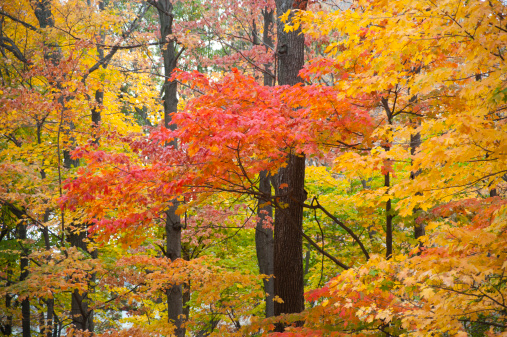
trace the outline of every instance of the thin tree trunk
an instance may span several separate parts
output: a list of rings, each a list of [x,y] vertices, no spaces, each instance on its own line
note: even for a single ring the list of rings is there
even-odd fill
[[[255,239],[257,256],[260,273],[267,275],[273,275],[274,271],[273,263],[274,241],[272,228],[267,228],[264,224],[267,218],[273,218],[272,206],[266,203],[271,200],[271,187],[269,173],[268,171],[262,171],[259,175],[259,191],[266,197],[263,199],[259,199],[258,203],[257,214],[260,220],[256,225]],[[266,48],[266,52],[274,46],[272,36],[274,24],[274,11],[266,8],[262,11],[263,17],[263,34],[262,41]],[[272,277],[263,280],[264,290],[266,294],[265,301],[265,316],[270,317],[274,316],[274,279]],[[274,86],[274,78],[269,74],[272,64],[264,64],[265,71],[263,81],[265,86]],[[254,25],[253,38],[254,44],[259,44],[256,28],[254,20]]]
[[[420,133],[415,133],[417,134],[411,135],[410,143],[410,147],[411,155],[414,156],[417,150],[417,149],[421,144],[421,137]],[[417,239],[425,235],[425,227],[423,223],[419,223],[415,222],[414,227],[414,238]],[[410,177],[413,181],[420,173],[420,171],[411,171],[410,176]],[[414,209],[414,213],[420,212],[419,211],[419,209]],[[420,191],[415,195],[421,195]]]
[[[2,327],[2,333],[6,336],[10,336],[12,333],[13,316],[10,313],[6,318],[6,322]],[[10,282],[12,275],[11,263],[9,261],[7,264],[7,269],[6,276],[7,278],[6,287],[9,287],[12,283]],[[5,306],[8,311],[11,308],[12,304],[12,296],[7,292],[5,296]]]
[[[71,295],[71,308],[72,324],[79,330],[93,330],[93,316],[91,311],[89,308],[89,301],[88,292],[84,292],[80,293],[76,288]],[[88,252],[88,248],[86,243],[87,233],[86,229],[82,228],[81,224],[77,224],[76,227],[71,229],[68,234],[68,240],[71,246],[78,248],[85,252]]]
[[[155,6],[158,10],[159,16],[162,48],[162,52],[164,67],[164,74],[166,78],[170,77],[175,69],[179,55],[177,54],[175,41],[168,41],[168,37],[172,34],[173,16],[173,3],[169,0],[159,0]],[[178,205],[178,201],[174,199],[170,201],[171,205],[166,213],[166,226],[165,226],[167,242],[166,253],[166,257],[173,261],[181,257],[181,231],[182,227],[180,217],[176,212]],[[182,285],[173,285],[166,290],[168,310],[168,319],[170,323],[174,323],[176,327],[175,334],[178,337],[183,337],[185,334],[183,311],[183,300]],[[165,127],[172,130],[176,130],[176,125],[171,123],[171,114],[177,111],[177,81],[166,81],[163,88],[164,98],[164,121]],[[175,139],[170,145],[177,147],[177,142]]]
[[[25,243],[23,241],[27,239],[27,225],[25,221],[22,221],[18,224],[17,229],[18,238],[21,242],[22,248],[22,252],[20,258],[20,268],[21,272],[18,280],[23,281],[27,279],[29,274],[28,267],[29,263],[28,258],[29,252],[24,246]],[[30,305],[30,299],[27,297],[22,300],[21,306],[22,316],[22,337],[31,337],[31,328]]]
[[[173,200],[173,204],[166,213],[166,237],[167,235],[166,257],[174,261],[177,259],[181,258],[181,228],[180,217],[175,212],[178,206],[177,200]],[[175,334],[177,337],[185,335],[185,330],[182,326],[184,322],[183,313],[183,288],[181,284],[179,285],[173,285],[166,290],[168,310],[168,316],[169,322],[174,323],[176,327]]]
[[[386,215],[386,258],[391,258],[393,253],[393,230],[392,226],[393,220],[393,216],[391,212],[392,210],[392,203],[390,198],[386,203],[385,209]],[[386,187],[390,187],[390,174],[388,171],[384,176],[385,180],[384,185]]]
[[[288,149],[287,167],[280,168],[277,176],[274,180],[276,194],[280,195],[279,202],[287,206],[282,209],[277,208],[275,213],[274,236],[274,261],[275,295],[282,299],[284,303],[275,302],[274,310],[276,315],[287,313],[297,313],[304,310],[304,277],[302,240],[303,202],[306,198],[306,193],[304,189],[305,167],[305,155],[300,153],[295,153],[293,149]],[[292,0],[276,0],[277,26],[277,47],[276,51],[277,59],[278,85],[294,85],[302,81],[298,72],[304,67],[304,36],[300,30],[292,32],[284,32],[284,24],[278,16],[300,5]],[[280,332],[284,330],[283,325],[278,325],[275,330]]]
[[[392,200],[388,199],[385,206],[386,220],[386,258],[389,259],[392,257],[393,251],[393,219],[394,217],[392,213]],[[389,128],[389,133],[393,132],[392,131],[392,120],[393,112],[389,106],[388,100],[385,98],[381,98],[381,103],[385,111]],[[390,173],[388,170],[384,175],[384,187],[387,187],[387,192],[389,192],[390,185]],[[389,142],[389,136],[385,144],[382,146],[386,152],[390,150],[391,145]],[[386,165],[389,164],[390,159],[388,157]]]
[[[258,211],[259,221],[256,226],[255,236],[256,250],[259,268],[260,273],[268,276],[273,275],[274,271],[273,263],[274,241],[272,228],[265,227],[264,224],[267,218],[273,216],[272,207],[269,205],[260,206],[266,201],[262,200],[259,200]],[[265,312],[265,317],[270,317],[274,316],[274,280],[272,276],[263,280],[264,288],[266,294],[265,301],[266,305]],[[266,170],[260,173],[259,191],[269,198],[271,197],[271,186]]]
[[[52,337],[53,322],[54,300],[53,298],[48,298],[45,302],[47,307],[46,310],[46,317],[44,323],[44,330],[40,331],[47,336],[45,337]],[[49,231],[47,227],[48,226],[44,226],[42,230],[45,244],[45,248],[48,252],[51,249],[49,237]],[[49,217],[50,211],[46,209],[44,216],[44,225],[49,221]],[[48,257],[48,263],[52,257]],[[45,173],[44,176],[45,178]]]
[[[53,316],[54,306],[54,298],[48,298],[45,302],[47,306],[46,311],[46,317],[43,323],[43,329],[40,331],[48,337],[52,337]],[[45,249],[47,251],[51,250],[51,246],[49,236],[49,231],[46,225],[48,223],[50,214],[50,210],[46,209],[44,213],[43,220],[44,225],[45,225],[42,229],[42,234],[44,239]],[[41,120],[37,125],[37,142],[40,146],[42,143],[42,127],[43,123]],[[46,179],[46,174],[43,168],[40,171],[41,178],[42,180]],[[47,264],[51,259],[51,255],[46,258]]]

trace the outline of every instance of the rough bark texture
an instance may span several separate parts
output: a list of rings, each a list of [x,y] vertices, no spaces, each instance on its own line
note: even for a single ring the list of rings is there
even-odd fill
[[[256,244],[256,250],[259,268],[261,274],[269,275],[273,275],[274,271],[273,260],[274,246],[273,230],[270,228],[264,228],[263,223],[267,217],[273,217],[272,207],[268,205],[261,207],[261,205],[266,202],[263,200],[259,200],[258,215],[260,219],[256,226],[255,238]],[[274,280],[271,276],[269,279],[264,279],[264,289],[267,294],[265,298],[266,306],[265,313],[266,317],[270,317],[274,316]],[[271,196],[271,185],[266,172],[261,172],[260,177],[259,188],[260,192],[269,197]]]
[[[173,14],[173,5],[171,1],[167,0],[162,0],[153,5],[158,9],[159,16],[162,48],[162,52],[164,67],[164,74],[166,78],[170,77],[176,67],[178,56],[176,52],[176,46],[174,42],[168,41],[168,37],[172,34]],[[178,203],[176,199],[170,201],[171,205],[166,213],[166,257],[173,261],[181,257],[181,223],[180,216],[175,213]],[[182,285],[173,285],[166,290],[168,310],[168,320],[176,325],[175,335],[179,337],[185,335],[183,312],[183,302]],[[171,114],[177,111],[177,81],[166,81],[163,88],[164,96],[164,121],[165,127],[172,130],[176,130],[176,125],[171,123]],[[171,145],[177,147],[177,141],[173,141]]]
[[[259,191],[267,197],[263,200],[259,198],[257,213],[259,220],[256,226],[255,243],[256,241],[256,250],[259,268],[261,274],[269,275],[273,275],[274,271],[273,262],[274,243],[273,232],[272,228],[265,228],[264,223],[267,217],[273,217],[272,206],[265,203],[271,199],[271,188],[269,172],[264,171],[259,174]],[[274,23],[274,11],[267,8],[263,10],[263,31],[262,42],[266,47],[266,52],[269,52],[269,49],[274,47],[272,35]],[[270,317],[274,316],[274,278],[263,279],[264,290],[266,294],[265,301],[266,305],[265,312],[265,316]],[[265,64],[264,67],[267,73],[264,73],[263,81],[265,86],[274,86],[274,79],[269,73],[272,67],[272,64]],[[258,44],[257,32],[254,27],[254,44]],[[265,206],[261,207],[262,203]]]
[[[174,201],[174,205],[170,207],[166,214],[167,215],[166,222],[166,234],[167,240],[166,253],[166,257],[173,261],[181,257],[181,228],[180,217],[175,213],[178,204]],[[168,310],[168,315],[169,321],[174,323],[176,326],[175,336],[185,336],[185,329],[181,326],[184,322],[183,314],[183,302],[182,285],[174,285],[166,290]]]
[[[304,189],[305,165],[305,159],[304,154],[297,154],[288,148],[289,152],[286,167],[280,169],[277,176],[274,180],[275,193],[280,196],[277,201],[285,207],[276,210],[274,229],[274,259],[275,295],[282,299],[283,303],[275,302],[274,310],[276,315],[287,313],[296,313],[304,310],[304,280],[302,238],[303,202],[306,198],[306,193]],[[277,26],[277,49],[276,47],[278,85],[294,85],[302,81],[298,75],[304,64],[304,36],[300,31],[284,32],[284,23],[280,21],[279,16],[294,7],[294,0],[276,0]],[[276,326],[276,331],[283,331],[283,325]],[[285,183],[287,187],[280,189]]]
[[[282,299],[283,303],[275,302],[275,315],[286,313],[296,313],[304,310],[304,281],[302,235],[302,226],[303,212],[302,203],[307,198],[304,189],[305,157],[293,154],[289,154],[288,165],[284,168],[280,169],[277,176],[275,188],[280,196],[277,202],[284,208],[275,210],[274,248],[275,295]],[[288,187],[280,189],[281,185],[286,183]]]

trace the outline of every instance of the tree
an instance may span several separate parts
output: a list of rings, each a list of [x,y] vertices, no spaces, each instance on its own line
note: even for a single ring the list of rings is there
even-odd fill
[[[304,310],[304,296],[302,236],[303,207],[302,203],[306,200],[306,192],[304,188],[305,166],[305,154],[296,152],[293,148],[288,148],[287,166],[281,168],[277,174],[274,186],[276,193],[284,195],[276,201],[283,206],[275,211],[274,232],[274,261],[275,295],[283,300],[275,303],[275,315],[289,313],[300,312]],[[285,23],[278,17],[277,22],[277,51],[278,85],[294,85],[301,82],[299,71],[303,68],[304,60],[304,36],[301,31],[285,32],[284,27]],[[296,1],[275,1],[277,13],[284,13],[298,7]],[[283,327],[279,328],[283,331]]]
[[[36,15],[12,5],[2,7],[1,110],[0,171],[0,259],[1,263],[0,324],[3,333],[38,333],[48,334],[47,326],[53,317],[52,335],[61,335],[72,319],[69,293],[88,294],[91,300],[88,309],[96,312],[96,334],[105,336],[220,335],[458,335],[505,334],[505,177],[505,80],[504,75],[505,5],[499,2],[464,3],[457,1],[441,3],[357,0],[345,9],[331,10],[333,4],[292,4],[284,11],[278,8],[276,67],[265,67],[272,59],[258,36],[268,3],[187,3],[154,2],[148,14],[158,18],[155,6],[170,6],[161,12],[164,19],[174,16],[172,35],[154,37],[160,25],[143,19],[141,42],[113,41],[145,7],[120,1],[113,12],[76,1],[84,11],[73,13],[71,3],[53,3],[54,25],[41,40]],[[294,297],[278,293],[277,316],[262,319],[266,299],[261,289],[266,278],[258,275],[254,232],[271,221],[257,209],[270,205],[275,211],[275,231],[288,230],[296,256],[276,262],[282,271],[294,261],[298,264],[277,279],[296,271],[289,285],[278,282],[277,289],[292,291]],[[157,73],[157,45],[185,48],[178,62],[187,71],[166,67],[162,83],[145,74]],[[98,258],[92,259],[64,238],[70,223],[87,224]],[[175,295],[172,308],[165,300],[169,290],[183,286],[192,289],[185,300],[188,310],[183,334],[172,309],[179,309],[183,299]],[[166,241],[168,208],[181,224],[182,260],[167,249],[180,247]],[[178,83],[179,93],[170,90],[171,114],[163,113],[157,92]],[[122,54],[102,68],[100,50]],[[308,62],[289,55],[303,45],[312,57]],[[141,129],[135,121],[151,119],[156,125],[162,115],[165,121],[157,127]],[[77,169],[62,166],[66,154],[83,164]],[[101,126],[90,128],[89,119],[100,111]],[[279,85],[270,85],[271,69],[279,76]],[[98,89],[103,90],[103,104],[92,100]],[[67,335],[82,336],[90,333],[69,328]],[[121,13],[127,17],[122,25],[112,19]],[[294,83],[283,84],[289,69]],[[303,266],[303,237],[308,255]],[[301,70],[289,65],[299,59]],[[37,48],[42,40],[50,49]]]
[[[32,3],[14,2],[2,7],[2,98],[5,115],[11,123],[2,127],[2,162],[5,168],[1,201],[5,211],[14,215],[19,222],[23,270],[23,275],[16,284],[9,278],[6,289],[6,298],[20,295],[23,300],[23,334],[30,335],[39,321],[36,303],[40,300],[46,307],[46,314],[41,317],[39,330],[49,335],[60,333],[67,317],[72,317],[78,328],[93,330],[92,312],[87,299],[91,285],[83,289],[77,276],[71,291],[54,291],[72,297],[72,313],[68,316],[65,306],[55,307],[55,297],[52,293],[33,291],[32,279],[39,277],[34,271],[42,266],[53,266],[60,253],[67,254],[65,238],[74,246],[87,249],[86,230],[76,234],[66,220],[63,212],[59,214],[56,199],[62,195],[62,183],[66,176],[70,176],[76,163],[70,156],[70,150],[90,133],[95,140],[99,132],[91,132],[90,123],[83,123],[88,107],[92,112],[92,122],[96,123],[100,118],[102,93],[100,81],[108,79],[102,72],[119,49],[120,44],[108,45],[96,39],[104,31],[91,29],[96,24],[100,25],[114,16],[96,11],[95,3],[78,1],[62,4],[55,4],[48,1],[38,1]],[[136,19],[123,32],[123,40],[128,38],[136,28]],[[27,261],[36,262],[38,254],[45,254],[45,258],[38,261],[39,265],[29,265]],[[97,52],[89,51],[95,41],[98,46]],[[44,253],[40,251],[39,241],[43,241]],[[104,56],[102,47],[109,48],[109,52]],[[106,125],[115,121],[104,117]],[[116,126],[126,125],[119,118]],[[19,289],[23,284],[27,288],[20,294]],[[24,36],[19,35],[19,29],[24,29]],[[97,103],[90,100],[94,96],[98,98]],[[20,181],[20,174],[27,175]]]

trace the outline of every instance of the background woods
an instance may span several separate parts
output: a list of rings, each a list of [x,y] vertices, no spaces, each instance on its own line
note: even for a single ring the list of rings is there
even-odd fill
[[[502,1],[449,1],[355,0],[350,2],[281,0],[213,1],[94,1],[10,0],[0,3],[0,334],[7,336],[215,336],[275,335],[298,336],[502,336],[506,334],[506,200],[507,164],[505,55],[507,39],[506,7]]]

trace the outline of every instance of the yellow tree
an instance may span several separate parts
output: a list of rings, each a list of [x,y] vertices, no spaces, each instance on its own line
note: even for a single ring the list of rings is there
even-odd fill
[[[74,215],[60,211],[56,201],[62,194],[62,183],[74,173],[77,161],[71,158],[71,151],[76,145],[98,140],[102,131],[96,126],[123,133],[140,130],[133,117],[123,113],[126,106],[146,106],[154,103],[153,82],[145,76],[124,74],[122,67],[134,64],[139,67],[146,66],[140,53],[132,54],[129,42],[147,9],[147,5],[140,3],[123,6],[120,13],[113,2],[106,8],[102,2],[71,1],[65,3],[45,1],[14,1],[3,4],[0,13],[2,26],[0,44],[2,55],[0,60],[2,78],[0,99],[2,103],[1,150],[2,179],[0,202],[7,220],[2,222],[3,243],[9,248],[15,238],[19,240],[18,252],[10,257],[20,255],[21,272],[14,269],[11,260],[2,271],[6,282],[1,290],[7,314],[5,331],[12,331],[19,318],[22,322],[23,336],[29,336],[39,318],[33,316],[35,309],[46,312],[39,324],[39,332],[50,335],[67,324],[69,319],[81,329],[93,330],[92,313],[89,305],[87,280],[93,273],[95,262],[78,262],[83,256],[66,251],[69,244],[85,254],[92,252],[86,240],[86,228],[73,224]],[[72,270],[85,270],[85,274],[76,273],[72,286],[49,282],[50,288],[42,292],[34,285],[39,273],[48,274],[62,254],[75,263]],[[119,96],[128,75],[148,85],[142,93],[147,95],[140,101]],[[123,60],[106,70],[115,55],[124,53]],[[12,299],[18,296],[22,302],[21,312],[14,308]],[[72,299],[71,313],[67,303],[62,294]],[[141,47],[146,45],[146,39],[141,36]],[[102,145],[106,147],[114,145],[104,140]]]
[[[418,1],[354,1],[350,9],[329,14],[304,12],[287,29],[302,26],[306,34],[320,35],[338,31],[342,37],[327,47],[328,58],[314,61],[307,71],[307,76],[333,76],[340,79],[334,83],[342,98],[353,99],[355,104],[370,108],[370,114],[378,119],[378,126],[367,143],[349,147],[356,151],[344,151],[336,160],[336,168],[352,179],[372,176],[383,177],[384,182],[372,180],[372,189],[357,194],[354,199],[363,210],[384,208],[386,219],[377,230],[386,232],[384,243],[376,253],[384,252],[389,261],[374,255],[368,263],[342,273],[313,296],[324,299],[321,305],[308,312],[307,331],[336,331],[340,333],[426,335],[432,333],[464,335],[481,325],[492,334],[501,334],[506,327],[505,320],[504,236],[505,216],[505,80],[506,7],[502,2]],[[406,227],[426,225],[427,235],[419,238],[423,248],[402,241]],[[324,318],[328,325],[324,326],[317,320]],[[399,221],[392,222],[395,214]]]

